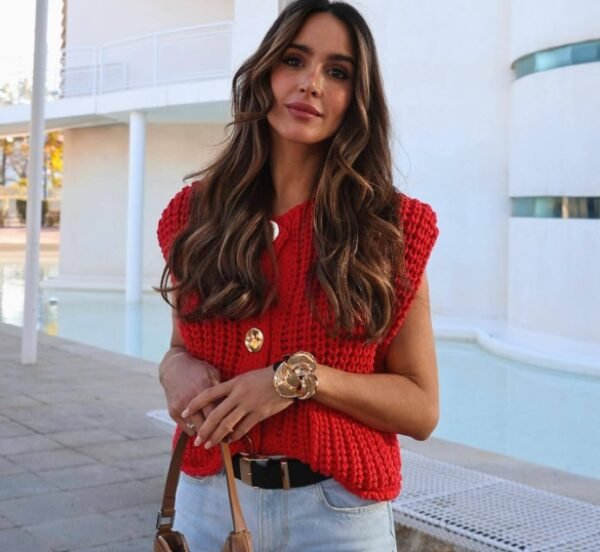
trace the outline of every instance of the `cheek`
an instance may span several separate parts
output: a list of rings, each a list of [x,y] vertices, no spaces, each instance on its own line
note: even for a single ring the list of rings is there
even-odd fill
[[[276,103],[280,103],[283,98],[286,85],[286,79],[282,72],[277,70],[274,70],[271,75],[270,83],[273,96]]]
[[[335,105],[336,118],[341,120],[347,112],[350,106],[353,96],[353,91],[349,89],[347,90],[339,90],[332,98],[334,107]]]

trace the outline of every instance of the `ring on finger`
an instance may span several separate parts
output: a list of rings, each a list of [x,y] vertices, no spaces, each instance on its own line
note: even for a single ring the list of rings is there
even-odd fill
[[[195,432],[196,430],[196,428],[194,424],[190,422],[185,423],[190,430]]]

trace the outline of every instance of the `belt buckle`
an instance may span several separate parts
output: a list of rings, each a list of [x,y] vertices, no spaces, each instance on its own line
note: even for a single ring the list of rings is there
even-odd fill
[[[288,491],[291,487],[290,483],[289,470],[287,459],[284,459],[280,461],[283,489]]]
[[[267,457],[255,456],[251,456],[247,453],[243,452],[240,452],[240,477],[243,482],[248,485],[254,488],[259,488],[253,484],[252,466],[252,462],[265,461],[269,458]]]
[[[240,479],[246,484],[254,488],[260,488],[254,485],[252,471],[252,462],[256,462],[274,460],[268,456],[258,456],[252,457],[242,451],[240,454]],[[289,473],[289,468],[287,459],[283,458],[284,459],[277,459],[280,465],[282,482],[282,488],[288,491],[291,487]]]

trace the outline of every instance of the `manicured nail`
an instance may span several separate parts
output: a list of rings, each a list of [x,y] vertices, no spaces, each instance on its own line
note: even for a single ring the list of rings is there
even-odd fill
[[[189,409],[186,408],[182,413],[181,416],[182,418],[186,418],[189,414]]]
[[[213,446],[212,445],[211,441],[207,441],[204,446],[206,450],[207,449],[209,449]]]
[[[194,446],[198,446],[202,443],[202,439],[200,435],[198,435],[195,440],[194,442]]]

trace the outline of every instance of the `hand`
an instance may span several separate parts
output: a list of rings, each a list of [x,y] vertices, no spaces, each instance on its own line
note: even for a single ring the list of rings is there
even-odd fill
[[[180,415],[183,408],[188,404],[191,399],[220,381],[220,372],[209,363],[196,358],[186,352],[183,348],[180,352],[167,353],[160,366],[160,381],[164,391],[170,416],[184,432],[191,436],[195,436],[197,430],[203,424],[205,417],[209,415],[216,405],[209,403],[188,419],[183,419]],[[188,423],[193,424],[196,430],[189,427]]]
[[[191,400],[181,415],[183,419],[188,420],[214,402],[223,399],[208,415],[198,431],[198,436],[194,443],[195,447],[205,442],[205,448],[210,448],[227,437],[227,442],[238,440],[246,434],[258,423],[290,406],[294,400],[281,397],[275,390],[273,386],[273,370],[271,366],[246,373],[204,390]]]

